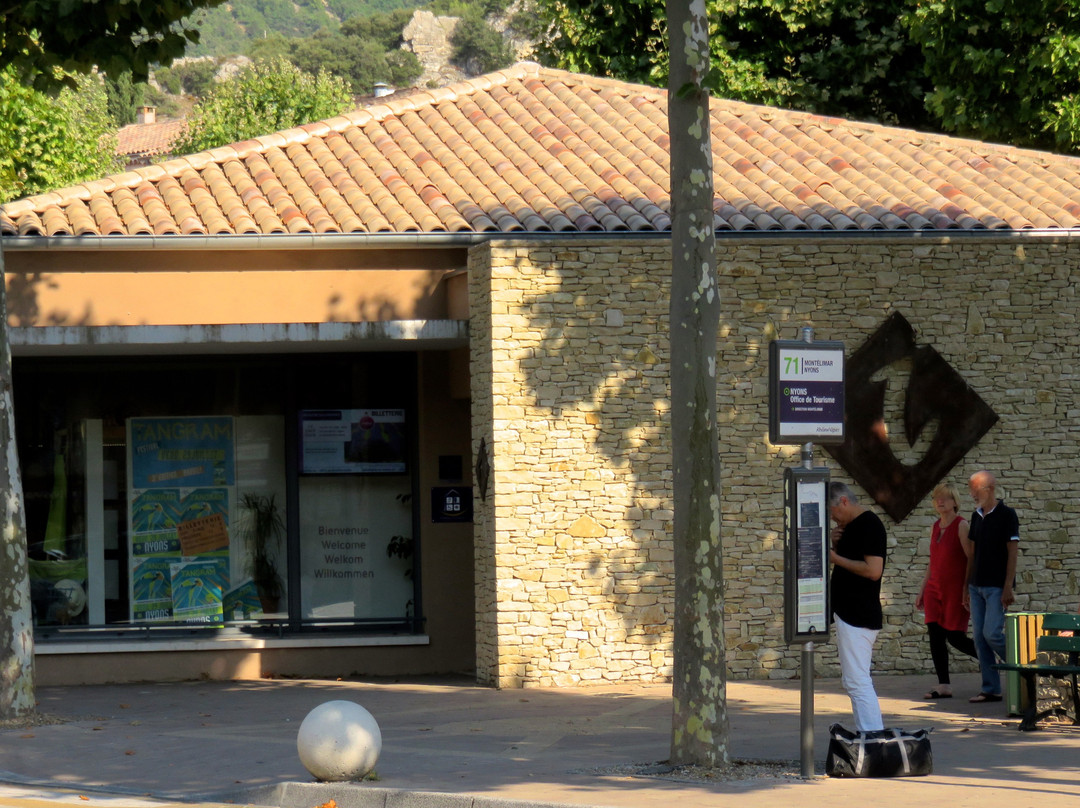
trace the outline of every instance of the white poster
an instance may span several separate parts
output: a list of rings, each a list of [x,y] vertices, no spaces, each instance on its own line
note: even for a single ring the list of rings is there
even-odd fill
[[[814,632],[823,633],[828,630],[828,616],[826,612],[826,583],[827,569],[825,547],[828,525],[828,517],[826,484],[822,481],[798,482],[797,567],[797,632],[802,633]]]
[[[412,509],[409,480],[401,477],[380,477],[343,476],[300,478],[301,597],[303,618],[402,618],[413,615],[413,582],[411,573],[413,562]]]

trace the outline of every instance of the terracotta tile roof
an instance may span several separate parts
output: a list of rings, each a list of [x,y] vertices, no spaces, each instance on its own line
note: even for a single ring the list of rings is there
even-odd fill
[[[154,156],[169,153],[172,145],[182,132],[184,125],[182,120],[140,124],[128,124],[117,131],[117,154],[124,156]]]
[[[669,230],[666,93],[660,90],[521,64],[507,70],[435,90],[388,98],[342,116],[0,206],[0,229],[5,234],[62,236],[156,234],[607,232]],[[865,230],[1022,228],[1075,228],[1080,226],[1080,159],[721,100],[711,107],[718,230]]]

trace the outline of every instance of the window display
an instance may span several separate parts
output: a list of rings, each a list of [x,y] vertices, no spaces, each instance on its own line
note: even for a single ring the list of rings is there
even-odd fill
[[[397,355],[361,354],[334,357],[109,359],[82,362],[22,361],[16,366],[17,429],[26,500],[28,547],[34,624],[40,636],[99,626],[197,629],[235,626],[279,632],[334,625],[417,625],[415,566],[418,560],[410,411],[415,398],[415,363]]]

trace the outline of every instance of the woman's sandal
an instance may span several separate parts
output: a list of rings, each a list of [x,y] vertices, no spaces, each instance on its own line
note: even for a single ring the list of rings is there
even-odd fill
[[[923,696],[924,700],[931,700],[952,698],[952,693],[943,693],[934,688]]]
[[[969,703],[1001,702],[1003,698],[1001,694],[995,694],[982,692],[969,699]]]

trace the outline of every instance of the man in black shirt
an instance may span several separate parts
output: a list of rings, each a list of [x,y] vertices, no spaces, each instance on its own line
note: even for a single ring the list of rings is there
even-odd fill
[[[882,625],[882,611],[880,603],[880,585],[886,554],[886,533],[881,520],[870,510],[860,505],[853,491],[844,483],[831,483],[829,487],[830,514],[837,526],[832,530],[830,558],[834,566],[831,581],[831,606],[842,676],[842,685],[850,697],[857,731],[872,731],[884,729],[881,711],[870,673],[873,648]]]
[[[977,507],[971,519],[967,545],[968,564],[966,600],[970,605],[974,639],[979,659],[982,681],[980,693],[970,699],[972,703],[1002,700],[1000,675],[992,666],[999,659],[1005,662],[1006,650],[1004,633],[1005,611],[1015,600],[1013,588],[1018,556],[1019,526],[1017,513],[996,496],[996,481],[994,475],[985,470],[974,473],[969,481],[969,490]]]

